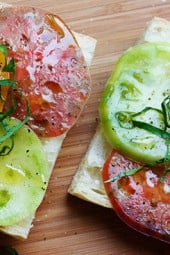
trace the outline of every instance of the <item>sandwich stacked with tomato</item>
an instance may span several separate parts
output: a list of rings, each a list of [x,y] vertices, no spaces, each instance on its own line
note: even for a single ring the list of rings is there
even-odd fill
[[[170,66],[170,23],[162,19],[154,18],[148,26],[139,44],[127,50],[119,59],[108,81],[100,102],[99,113],[101,122],[77,173],[74,178],[69,190],[70,193],[84,199],[106,207],[112,207],[119,217],[131,227],[142,233],[156,238],[166,242],[170,242],[170,84],[170,78],[169,74]]]
[[[92,38],[77,34],[72,33],[65,23],[57,16],[42,10],[29,7],[14,7],[1,4],[0,23],[0,230],[8,234],[19,237],[26,238],[30,230],[35,213],[43,198],[47,187],[50,176],[63,140],[69,130],[76,121],[80,114],[89,96],[91,88],[91,81],[88,67],[92,58],[96,41]],[[90,47],[88,51],[86,47]]]

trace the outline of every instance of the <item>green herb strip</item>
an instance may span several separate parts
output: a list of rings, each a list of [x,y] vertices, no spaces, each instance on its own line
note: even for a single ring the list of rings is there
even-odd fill
[[[134,174],[143,169],[143,166],[139,166],[141,167],[134,168],[126,171],[124,171],[117,175],[105,181],[105,183],[113,182],[122,178],[123,177],[134,175]]]
[[[12,100],[13,104],[9,110],[4,112],[0,112],[0,123],[5,133],[0,138],[0,145],[2,145],[2,148],[0,148],[0,156],[8,155],[13,148],[14,146],[14,140],[13,138],[16,132],[25,124],[29,121],[30,117],[30,108],[28,102],[25,97],[27,110],[27,114],[25,118],[20,122],[17,125],[10,127],[7,121],[7,118],[9,118],[15,110],[17,106],[15,101],[13,95],[14,90],[18,90],[17,85],[16,87],[17,82],[15,81],[16,67],[15,63],[14,58],[11,58],[7,64],[3,67],[2,72],[10,72],[11,74],[11,79],[8,79],[0,80],[0,100],[4,101],[4,99],[1,92],[1,86],[9,86],[12,90]],[[6,46],[4,45],[0,45],[0,51],[2,51],[6,59],[7,59],[8,52]],[[10,145],[3,145],[3,143],[8,139],[10,139]]]
[[[107,181],[105,182],[113,182],[123,177],[133,175],[144,168],[147,167],[155,166],[162,163],[166,164],[170,162],[170,133],[166,132],[166,130],[170,125],[170,95],[163,100],[163,101],[161,105],[162,109],[162,111],[158,109],[149,107],[144,108],[143,110],[137,113],[132,113],[124,111],[118,112],[116,113],[116,117],[118,120],[121,127],[126,128],[132,128],[136,127],[147,131],[162,138],[162,139],[166,140],[167,147],[167,151],[165,157],[156,162],[155,162],[151,164],[146,164],[137,168],[127,170],[114,177]],[[136,117],[148,111],[149,110],[151,110],[156,111],[161,114],[163,114],[165,127],[165,130],[163,130],[145,122],[138,121],[134,119]],[[170,168],[167,164],[167,166],[162,175],[160,179],[161,182],[164,183],[167,173],[170,172]]]
[[[169,96],[167,97],[166,97],[164,101],[162,103],[162,110],[164,114],[165,122],[166,126],[169,127],[170,127],[170,96]]]

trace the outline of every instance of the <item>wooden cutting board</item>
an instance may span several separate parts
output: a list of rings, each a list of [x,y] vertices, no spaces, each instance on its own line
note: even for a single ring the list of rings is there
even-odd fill
[[[123,51],[136,42],[143,30],[147,22],[154,16],[159,16],[165,18],[170,19],[170,1],[162,0],[156,0],[144,1],[136,0],[132,1],[124,0],[45,0],[36,0],[14,1],[6,0],[6,3],[30,5],[43,8],[61,16],[74,31],[87,34],[96,38],[98,41],[97,47],[91,70],[93,86],[92,93],[87,105],[77,123],[70,132],[64,143],[53,173],[46,196],[37,213],[34,223],[34,227],[31,231],[29,237],[26,241],[21,241],[15,240],[0,233],[0,245],[12,245],[17,249],[20,255],[99,255],[103,254],[108,255],[160,255],[170,254],[168,245],[144,236],[131,229],[119,220],[111,209],[105,209],[88,203],[68,195],[67,190],[69,185],[81,159],[95,130],[97,124],[98,112],[97,110],[100,96],[117,58]]]

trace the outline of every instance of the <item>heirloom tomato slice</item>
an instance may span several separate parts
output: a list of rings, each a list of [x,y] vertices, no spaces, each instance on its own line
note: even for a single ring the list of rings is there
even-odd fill
[[[4,227],[19,223],[28,218],[32,218],[36,210],[42,201],[47,187],[50,174],[48,170],[48,164],[44,150],[40,140],[34,132],[27,125],[23,125],[13,136],[5,140],[3,144],[0,144],[0,153],[1,151],[0,160],[0,226]],[[8,127],[8,130],[20,125],[20,121],[16,119],[12,118],[6,118],[5,122]],[[8,155],[2,155],[3,148],[7,147],[11,147],[12,140],[14,144],[13,148]],[[4,134],[4,128],[0,125],[0,139]]]
[[[17,106],[14,116],[19,119],[24,119],[26,115],[26,110],[25,99],[26,97],[30,107],[31,118],[28,124],[39,136],[57,136],[67,131],[76,121],[89,95],[91,87],[91,82],[89,72],[82,52],[73,34],[64,22],[57,16],[45,11],[28,7],[6,7],[1,11],[0,20],[0,44],[6,45],[8,49],[9,57],[14,59],[16,66],[15,80],[18,89],[14,95]],[[9,108],[13,99],[9,90],[8,99],[4,110]]]
[[[167,140],[170,140],[169,123],[168,126],[165,119],[165,115],[169,116],[169,107],[170,91],[170,44],[166,43],[143,43],[127,50],[118,61],[111,76],[108,81],[107,85],[102,97],[100,105],[100,116],[103,128],[108,141],[115,149],[132,159],[144,163],[152,163],[166,157],[167,149]],[[166,101],[167,114],[165,114],[162,105]],[[164,133],[166,130],[166,136]]]
[[[140,165],[128,159],[114,150],[113,150],[111,154],[106,161],[103,168],[103,178],[106,191],[116,214],[128,225],[138,231],[142,233],[167,242],[170,242],[170,175],[170,171],[166,176],[163,183],[161,179],[162,174],[165,169],[165,165],[161,165],[153,167],[144,168],[134,174],[129,176],[125,176],[128,171],[140,167]],[[120,175],[124,175],[124,177],[118,178]]]

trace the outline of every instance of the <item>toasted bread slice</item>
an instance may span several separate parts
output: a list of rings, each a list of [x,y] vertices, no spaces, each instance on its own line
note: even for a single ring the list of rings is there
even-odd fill
[[[64,134],[54,138],[45,138],[41,139],[45,152],[47,156],[49,171],[49,175],[51,175],[54,166],[59,153],[62,146],[63,141],[66,136],[66,134]],[[0,231],[17,238],[24,239],[26,239],[33,225],[33,220],[35,216],[35,214],[29,217],[21,222],[19,222],[15,225],[13,225],[6,227],[0,227]],[[90,66],[94,55],[96,44],[96,39],[93,38],[86,35],[75,32],[73,32],[74,35],[82,51],[86,61],[87,65]],[[3,9],[10,6],[11,5],[5,4],[7,3],[0,2],[0,10],[3,11]]]
[[[106,194],[103,183],[101,173],[103,165],[106,159],[110,151],[111,153],[111,148],[105,138],[102,129],[99,125],[86,153],[86,154],[82,160],[76,173],[68,190],[69,193],[80,198],[99,205],[106,207],[111,207],[111,205]],[[170,22],[164,19],[158,17],[154,17],[148,24],[138,43],[149,42],[170,42]]]

